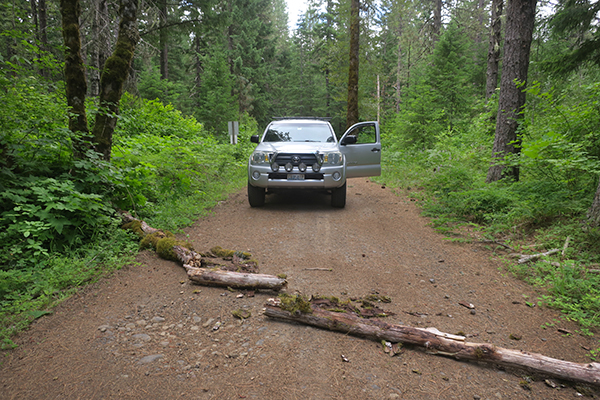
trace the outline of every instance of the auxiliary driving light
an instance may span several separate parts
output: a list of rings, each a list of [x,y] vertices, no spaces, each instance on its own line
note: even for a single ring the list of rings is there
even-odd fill
[[[273,172],[277,172],[279,169],[279,165],[275,162],[271,164],[271,168]]]
[[[306,164],[304,163],[300,163],[298,167],[300,172],[305,172],[307,168]]]
[[[319,172],[321,167],[318,163],[314,163],[312,166],[313,171],[315,172]]]
[[[287,172],[291,172],[293,170],[293,166],[289,161],[287,164],[286,162],[285,169]]]
[[[258,171],[254,171],[252,175],[255,180],[258,180],[260,177],[260,172]]]
[[[333,173],[332,177],[334,181],[339,181],[341,178],[341,174],[337,171]]]

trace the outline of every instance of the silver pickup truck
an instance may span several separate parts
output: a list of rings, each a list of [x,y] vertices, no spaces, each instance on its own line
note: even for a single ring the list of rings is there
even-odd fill
[[[326,190],[331,192],[331,206],[342,208],[346,205],[346,179],[354,177],[377,176],[381,174],[381,146],[379,125],[376,121],[358,123],[349,128],[338,141],[331,125],[326,119],[312,118],[281,118],[269,123],[262,136],[254,135],[250,140],[258,145],[250,157],[248,167],[248,198],[250,206],[259,207],[264,205],[266,191],[272,192],[281,189]]]

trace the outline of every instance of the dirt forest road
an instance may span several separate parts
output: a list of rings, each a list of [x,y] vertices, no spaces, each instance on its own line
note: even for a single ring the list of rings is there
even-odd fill
[[[148,251],[138,255],[139,265],[130,266],[74,296],[16,338],[19,348],[4,353],[0,370],[0,399],[566,399],[578,398],[581,390],[569,385],[552,388],[536,377],[530,383],[526,373],[430,355],[416,348],[404,348],[402,354],[392,357],[382,351],[381,343],[293,323],[274,321],[262,315],[263,304],[273,293],[257,292],[253,298],[224,289],[190,285],[183,268]],[[215,246],[251,252],[260,264],[260,273],[288,275],[288,293],[335,296],[343,299],[377,293],[393,299],[384,308],[395,313],[386,321],[418,327],[435,327],[443,332],[465,334],[470,342],[484,342],[581,363],[589,361],[585,348],[596,348],[596,339],[561,333],[557,327],[576,333],[577,326],[561,320],[557,311],[526,305],[540,294],[511,276],[483,245],[450,243],[432,229],[410,198],[362,178],[349,181],[346,209],[331,209],[328,195],[295,193],[268,196],[264,208],[252,209],[247,204],[245,190],[234,194],[186,231],[195,248],[201,251]],[[251,311],[251,317],[242,323],[231,315],[231,311],[242,308]],[[466,301],[476,306],[473,311],[458,304]]]

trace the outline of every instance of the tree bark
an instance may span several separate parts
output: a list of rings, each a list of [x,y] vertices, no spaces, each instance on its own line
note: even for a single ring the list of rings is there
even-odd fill
[[[60,8],[62,19],[62,33],[66,49],[65,60],[65,74],[67,102],[69,110],[69,129],[73,132],[77,134],[73,144],[75,158],[82,158],[85,152],[89,147],[85,144],[90,141],[89,130],[85,107],[85,100],[87,88],[84,65],[81,55],[81,43],[79,26],[80,8],[79,0],[60,0]]]
[[[593,202],[591,206],[588,210],[587,215],[588,220],[591,226],[596,227],[600,227],[600,180],[598,186]]]
[[[600,363],[581,364],[555,359],[538,354],[501,348],[488,344],[467,343],[463,337],[440,332],[434,328],[424,329],[392,324],[376,320],[360,318],[350,313],[332,312],[313,307],[310,313],[283,310],[280,299],[269,299],[265,306],[265,315],[272,318],[296,321],[317,327],[368,338],[379,341],[384,340],[394,343],[402,342],[423,347],[430,354],[441,355],[455,358],[459,360],[468,360],[524,369],[539,374],[577,382],[582,382],[600,387]]]
[[[359,40],[360,22],[359,18],[360,2],[359,0],[351,0],[350,31],[350,42],[349,65],[348,87],[347,106],[347,128],[355,124],[359,121],[358,99],[359,69]]]
[[[439,39],[441,34],[442,18],[442,0],[433,0],[434,4],[433,17],[433,39],[436,43]]]
[[[506,16],[506,29],[498,114],[497,117],[495,138],[492,153],[494,160],[488,171],[486,182],[490,183],[505,178],[511,178],[515,181],[519,181],[519,170],[518,166],[507,168],[500,163],[508,155],[519,155],[521,139],[518,133],[519,124],[523,117],[522,113],[526,98],[525,92],[529,62],[530,49],[535,19],[536,0],[512,0],[508,2]]]
[[[100,112],[97,116],[93,131],[96,149],[106,161],[110,161],[113,133],[116,125],[120,99],[122,95],[123,87],[128,75],[136,44],[139,39],[139,33],[137,27],[137,18],[138,0],[123,0],[120,9],[120,21],[117,41],[114,52],[105,62],[100,83]]]
[[[46,50],[48,46],[47,31],[47,11],[46,0],[39,0],[38,8],[39,18],[39,23],[40,41],[42,45],[42,50]]]
[[[498,69],[500,57],[501,41],[501,19],[504,0],[492,0],[490,27],[490,31],[486,80],[486,99],[489,99],[494,93],[498,84]]]
[[[91,44],[89,64],[92,66],[90,73],[90,96],[95,97],[99,95],[100,71],[100,47],[99,43],[100,31],[100,1],[96,0],[91,1],[92,14],[91,35]]]

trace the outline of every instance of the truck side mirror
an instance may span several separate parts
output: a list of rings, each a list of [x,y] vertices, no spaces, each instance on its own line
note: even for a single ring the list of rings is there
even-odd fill
[[[356,144],[357,140],[357,136],[353,136],[349,135],[345,137],[344,137],[341,142],[341,145],[354,144]]]
[[[257,135],[252,135],[250,139],[251,142],[254,143],[259,143],[259,136]]]

